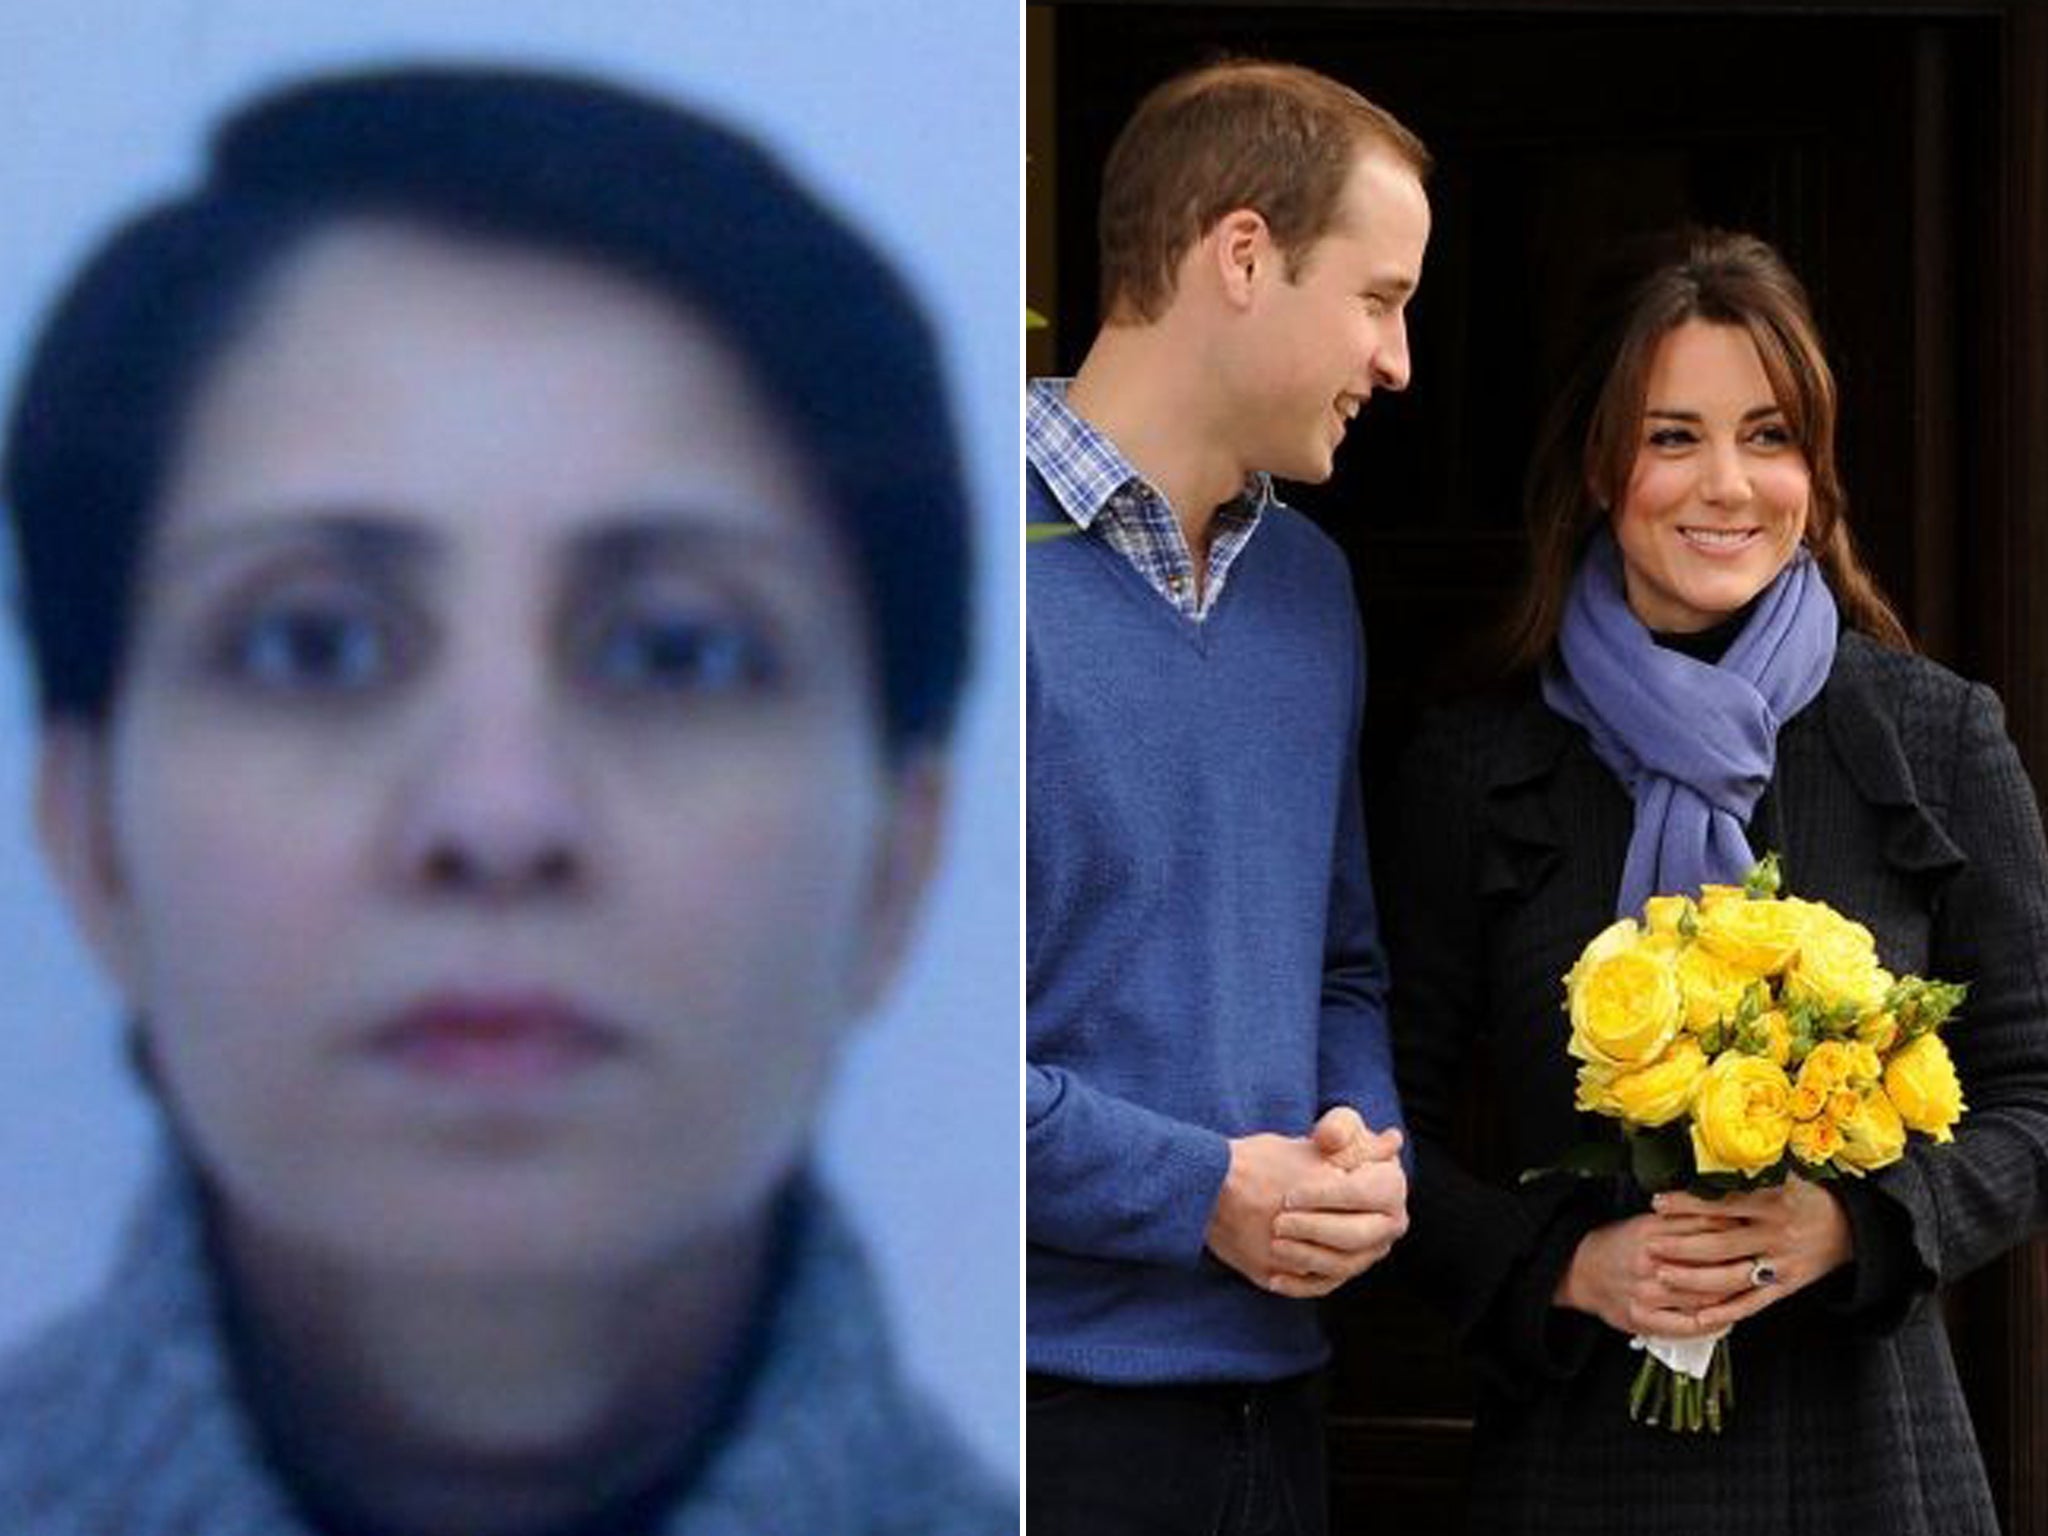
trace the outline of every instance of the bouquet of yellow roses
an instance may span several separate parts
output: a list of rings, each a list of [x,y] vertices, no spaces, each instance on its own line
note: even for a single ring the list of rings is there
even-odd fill
[[[1739,886],[1705,885],[1699,898],[1654,896],[1639,921],[1623,917],[1589,942],[1565,980],[1571,1055],[1579,1061],[1577,1107],[1621,1121],[1623,1142],[1579,1149],[1562,1166],[1581,1172],[1627,1172],[1647,1192],[1684,1187],[1709,1196],[1799,1176],[1817,1180],[1863,1175],[1901,1158],[1911,1132],[1947,1143],[1964,1108],[1955,1068],[1937,1032],[1963,1000],[1965,987],[1887,972],[1868,929],[1821,903],[1780,896],[1779,862],[1772,854]],[[1630,1417],[1683,1430],[1718,1430],[1733,1401],[1732,1371],[1726,1335],[1711,1341],[1643,1340],[1647,1355],[1630,1394]]]

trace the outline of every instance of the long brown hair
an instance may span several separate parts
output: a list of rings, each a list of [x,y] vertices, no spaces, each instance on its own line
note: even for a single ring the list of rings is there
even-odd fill
[[[1741,328],[1748,334],[1810,472],[1810,503],[1804,541],[1819,563],[1846,625],[1894,649],[1912,650],[1910,636],[1853,545],[1835,455],[1837,392],[1804,289],[1774,249],[1751,234],[1689,229],[1634,257],[1635,278],[1612,284],[1578,360],[1539,433],[1524,501],[1530,536],[1530,573],[1499,638],[1499,669],[1514,673],[1541,665],[1556,642],[1569,589],[1588,537],[1620,503],[1637,454],[1649,371],[1662,338],[1689,320]]]

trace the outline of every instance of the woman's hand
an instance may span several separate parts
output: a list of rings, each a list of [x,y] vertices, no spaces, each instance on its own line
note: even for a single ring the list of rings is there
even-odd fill
[[[1710,1206],[1701,1215],[1644,1215],[1596,1228],[1581,1240],[1553,1296],[1553,1304],[1593,1315],[1625,1334],[1688,1338],[1715,1331],[1715,1325],[1703,1324],[1699,1309],[1709,1301],[1726,1301],[1749,1289],[1748,1265],[1742,1265],[1739,1279],[1708,1298],[1698,1288],[1673,1286],[1661,1274],[1674,1266],[1659,1263],[1657,1245],[1719,1237],[1732,1225]]]
[[[1853,1258],[1853,1235],[1840,1200],[1823,1186],[1796,1176],[1773,1188],[1746,1192],[1711,1201],[1680,1193],[1661,1194],[1652,1202],[1662,1225],[1652,1233],[1646,1248],[1657,1282],[1685,1308],[1695,1310],[1700,1328],[1711,1333],[1746,1318],[1824,1277]],[[1713,1230],[1680,1230],[1678,1223],[1717,1217]],[[1768,1283],[1755,1283],[1753,1265],[1766,1264],[1774,1277]]]

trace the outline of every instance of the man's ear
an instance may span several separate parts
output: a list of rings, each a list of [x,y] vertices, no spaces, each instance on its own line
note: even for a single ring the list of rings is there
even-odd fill
[[[864,943],[854,982],[854,1003],[863,1014],[878,1004],[901,968],[924,896],[937,864],[950,797],[950,776],[939,751],[919,752],[893,770],[889,804],[878,845],[863,935]]]
[[[1244,308],[1251,302],[1257,270],[1260,263],[1273,259],[1274,253],[1267,224],[1263,216],[1252,209],[1237,209],[1223,216],[1212,229],[1207,238],[1217,279],[1226,302],[1231,308]]]
[[[54,875],[73,920],[95,958],[132,1005],[135,999],[127,905],[114,848],[111,794],[105,741],[100,730],[82,722],[54,722],[46,724],[37,758],[34,796],[36,829],[44,859]]]

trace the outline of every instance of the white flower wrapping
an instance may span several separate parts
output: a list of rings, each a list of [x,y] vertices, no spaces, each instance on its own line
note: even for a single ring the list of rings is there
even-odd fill
[[[1653,1336],[1635,1336],[1630,1341],[1631,1350],[1646,1351],[1654,1359],[1669,1369],[1697,1381],[1706,1380],[1716,1345],[1733,1330],[1725,1328],[1710,1336],[1682,1339]]]

